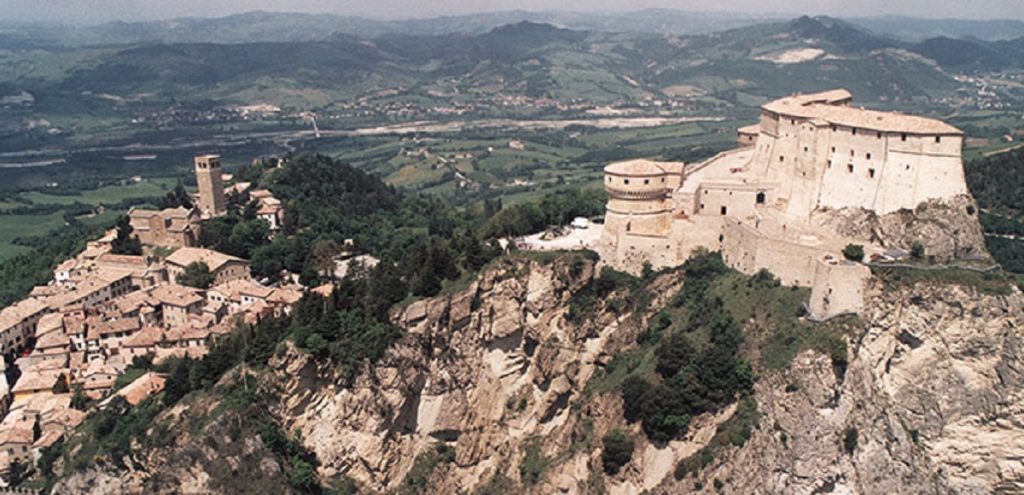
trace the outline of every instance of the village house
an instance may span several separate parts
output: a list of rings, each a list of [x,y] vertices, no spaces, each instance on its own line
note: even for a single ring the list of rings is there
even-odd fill
[[[23,348],[31,337],[34,337],[37,323],[49,309],[48,305],[36,299],[26,299],[0,311],[0,348],[3,354]]]
[[[259,284],[251,279],[240,279],[230,281],[226,283],[214,286],[207,290],[206,297],[212,303],[221,303],[227,305],[231,313],[238,311],[241,307],[249,305],[256,302],[267,302],[274,289]]]
[[[143,244],[149,245],[175,247],[188,247],[197,245],[201,229],[201,216],[198,210],[194,208],[188,209],[181,207],[161,210],[152,210],[133,208],[128,212],[133,235]]]
[[[252,190],[249,197],[257,203],[257,217],[266,221],[269,225],[271,230],[279,230],[283,224],[284,218],[284,210],[281,201],[274,197],[272,193],[266,189]]]
[[[21,375],[15,383],[11,390],[15,404],[21,401],[27,400],[37,394],[44,393],[51,393],[63,375],[66,381],[67,375],[51,370],[44,371],[28,370],[24,370]]]
[[[219,285],[233,280],[246,279],[250,277],[249,265],[248,261],[208,249],[187,247],[179,249],[167,257],[165,261],[167,266],[169,281],[176,281],[178,276],[182,274],[187,266],[193,263],[205,263],[214,278],[213,285]]]
[[[188,323],[191,315],[201,315],[205,300],[197,289],[174,284],[165,284],[151,290],[150,294],[160,306],[162,324],[166,327],[182,326]]]
[[[148,288],[167,281],[167,270],[155,257],[145,256],[119,255],[110,253],[106,253],[96,258],[95,263],[95,269],[100,272],[106,272],[112,274],[128,274],[131,278],[134,288]]]
[[[85,274],[66,283],[64,290],[44,299],[49,308],[56,311],[71,307],[92,307],[109,302],[132,291],[133,287],[130,273],[105,271],[98,271]]]

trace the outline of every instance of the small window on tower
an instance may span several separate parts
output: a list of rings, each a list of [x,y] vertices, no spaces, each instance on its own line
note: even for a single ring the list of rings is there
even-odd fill
[[[850,150],[850,156],[853,157],[855,156],[855,152],[854,150]]]
[[[721,206],[720,211],[721,215],[726,215],[727,213],[727,207],[725,206]]]
[[[837,130],[837,127],[834,125],[831,126],[831,131],[834,132]]]
[[[856,128],[852,128],[852,135],[856,135],[857,134],[857,130]]]
[[[906,133],[902,133],[901,136],[901,141],[907,141],[907,135]]]
[[[780,162],[784,162],[784,156],[781,156],[780,154],[779,160]]]
[[[872,156],[871,153],[867,153],[866,155],[866,159],[870,160]]]
[[[834,154],[836,151],[836,147],[832,147],[831,150]]]
[[[629,179],[624,179],[624,184],[628,185],[630,183]]]
[[[873,168],[869,168],[869,174],[868,174],[870,178],[874,178],[875,176],[875,169]]]
[[[644,179],[644,184],[647,185],[649,184],[649,179]]]
[[[854,171],[854,165],[852,164],[848,164],[848,173],[853,173]]]
[[[877,138],[880,139],[882,138],[882,133],[880,132],[877,133]]]
[[[809,148],[808,150],[808,147],[804,147],[804,152],[808,152]]]
[[[941,143],[941,136],[936,136],[935,138],[935,142],[937,143]]]
[[[828,168],[831,168],[832,166],[832,160],[828,160],[827,163]]]

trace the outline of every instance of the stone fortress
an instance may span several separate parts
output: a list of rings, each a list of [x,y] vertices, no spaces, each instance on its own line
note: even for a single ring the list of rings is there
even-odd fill
[[[868,257],[878,257],[889,247],[867,235],[849,236],[829,221],[838,213],[855,210],[879,217],[913,209],[926,202],[967,195],[961,155],[963,132],[938,120],[853,107],[850,92],[840,89],[815,94],[795,95],[763,104],[760,123],[738,130],[739,147],[697,164],[657,162],[642,159],[610,164],[605,169],[604,185],[609,196],[603,233],[595,248],[607,265],[637,273],[646,262],[656,268],[680,265],[699,247],[722,252],[725,263],[747,274],[766,268],[787,285],[812,286],[811,315],[822,318],[859,310],[861,288],[871,271],[864,265],[843,260],[841,252],[848,243],[864,245]]]

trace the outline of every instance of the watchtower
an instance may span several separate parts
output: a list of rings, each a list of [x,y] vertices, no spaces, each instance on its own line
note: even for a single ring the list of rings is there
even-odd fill
[[[210,155],[195,156],[195,172],[199,190],[199,208],[203,218],[210,218],[226,214],[226,202],[222,178],[220,155]]]

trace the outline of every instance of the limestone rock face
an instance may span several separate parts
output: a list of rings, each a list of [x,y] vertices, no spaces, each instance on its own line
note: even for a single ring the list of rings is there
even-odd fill
[[[759,381],[755,390],[763,416],[752,440],[700,476],[705,486],[717,479],[729,493],[887,493],[1024,493],[1024,354],[1022,300],[1019,292],[1006,296],[983,295],[957,286],[924,285],[893,290],[875,282],[863,316],[867,328],[852,341],[850,366],[840,380],[827,357],[808,352],[798,356],[790,370]],[[685,491],[694,487],[692,480],[670,485]],[[848,435],[856,435],[855,445],[847,446]]]
[[[416,303],[395,315],[395,321],[404,327],[407,334],[371,369],[366,369],[349,389],[336,386],[330,373],[319,369],[305,354],[293,349],[273,361],[283,384],[278,395],[286,399],[273,407],[289,428],[297,431],[321,462],[321,475],[345,474],[374,492],[395,488],[412,466],[417,454],[442,441],[456,449],[447,486],[468,488],[509,467],[508,463],[522,455],[522,446],[531,437],[563,430],[571,415],[570,400],[579,397],[616,328],[613,317],[604,314],[600,322],[584,325],[569,325],[564,317],[569,298],[593,277],[593,264],[512,260],[484,273],[465,292]]]
[[[977,218],[977,205],[969,195],[960,195],[944,200],[931,200],[923,203],[913,210],[901,210],[880,216],[868,210],[851,208],[816,212],[811,219],[813,223],[827,227],[844,236],[881,242],[884,247],[909,251],[915,242],[920,242],[925,249],[926,255],[942,260],[972,256],[987,256],[983,234]]]
[[[131,457],[124,463],[131,468],[115,470],[108,466],[96,465],[61,480],[54,488],[53,494],[133,494],[230,493],[293,493],[284,470],[275,457],[264,445],[256,431],[238,429],[239,420],[237,411],[229,410],[221,414],[211,414],[221,403],[215,400],[202,400],[197,403],[179,404],[159,416],[157,422],[163,430],[150,437],[151,445],[139,445],[138,441],[133,442]],[[201,417],[213,419],[201,422]]]
[[[699,453],[737,409],[735,405],[693,419],[687,436],[664,444],[648,443],[638,425],[625,423],[620,392],[591,379],[618,354],[636,345],[638,333],[683,283],[678,274],[663,274],[647,285],[651,300],[640,313],[597,311],[581,322],[565,318],[575,295],[593,279],[593,263],[582,260],[503,259],[462,292],[411,304],[392,315],[406,333],[379,362],[358,372],[352,382],[290,345],[271,360],[267,408],[319,459],[318,475],[325,483],[339,475],[349,476],[368,493],[400,491],[418,459],[445,444],[449,455],[419,481],[424,493],[651,494],[702,493],[778,494],[951,494],[1024,493],[1024,298],[1016,289],[1005,295],[981,293],[972,288],[934,282],[898,286],[872,278],[865,290],[865,313],[850,323],[847,369],[835,369],[830,358],[812,351],[801,352],[786,371],[755,370],[759,421],[743,447],[720,447],[714,461],[682,480],[673,476],[679,461]],[[195,434],[181,436],[171,445],[150,449],[131,472],[87,471],[63,480],[56,493],[288,493],[287,476],[255,437],[234,436],[229,418],[206,424]],[[614,476],[604,474],[601,458],[603,435],[615,428],[625,430],[636,442],[631,461]],[[177,408],[162,414],[161,421],[184,431],[193,428],[187,411]]]

